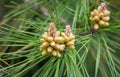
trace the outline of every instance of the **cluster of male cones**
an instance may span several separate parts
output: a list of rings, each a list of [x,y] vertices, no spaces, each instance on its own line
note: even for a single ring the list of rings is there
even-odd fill
[[[68,48],[71,49],[75,49],[74,44],[75,40],[75,36],[72,34],[71,30],[70,25],[66,25],[66,29],[65,32],[61,32],[56,30],[55,25],[54,23],[50,23],[50,27],[49,27],[48,31],[43,34],[41,39],[39,39],[43,42],[42,43],[40,47],[40,49],[42,53],[42,55],[50,55],[56,57],[61,57],[61,53],[65,51],[64,50]],[[101,3],[99,7],[98,5],[98,8],[92,11],[91,14],[90,20],[93,22],[94,22],[93,28],[95,29],[93,30],[98,30],[100,26],[106,27],[104,26],[109,26],[109,22],[108,22],[110,19],[110,10],[109,12],[106,8],[106,4],[105,3]]]
[[[66,25],[66,29],[65,32],[61,32],[56,30],[55,25],[54,23],[50,23],[50,28],[49,26],[48,32],[46,32],[43,34],[41,39],[39,39],[43,42],[42,43],[40,47],[40,49],[42,53],[42,55],[50,55],[56,57],[61,57],[61,53],[67,48],[71,49],[75,49],[74,44],[75,40],[75,36],[71,33],[71,30],[70,25]]]
[[[99,7],[98,5],[98,8],[93,10],[91,13],[91,15],[90,19],[93,23],[94,21],[94,27],[93,25],[94,30],[98,30],[99,28],[99,26],[103,26],[104,27],[109,26],[109,22],[108,22],[110,19],[110,10],[109,12],[106,8],[106,4],[105,3],[101,3]]]

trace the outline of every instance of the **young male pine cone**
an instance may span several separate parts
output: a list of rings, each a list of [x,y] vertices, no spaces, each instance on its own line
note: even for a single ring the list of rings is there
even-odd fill
[[[70,27],[68,24],[66,27],[66,32],[64,33],[65,32],[56,31],[55,26],[55,24],[54,23],[50,23],[50,28],[49,26],[48,32],[45,32],[40,40],[42,41],[42,43],[40,47],[41,52],[42,50],[42,55],[47,55],[45,54],[51,55],[55,57],[61,57],[61,54],[66,48],[75,49],[74,44],[75,38],[73,34],[72,35]]]
[[[94,22],[94,30],[98,30],[99,28],[99,26],[104,26],[102,27],[109,26],[109,22],[108,22],[110,19],[110,10],[109,12],[106,8],[106,4],[105,3],[101,3],[100,7],[99,5],[98,8],[92,11],[91,14],[90,20],[93,22]]]
[[[72,34],[71,30],[70,25],[66,25],[66,32],[65,33],[63,32],[62,31],[61,35],[64,39],[65,44],[66,48],[73,49],[75,49],[74,44],[75,40],[75,36]]]

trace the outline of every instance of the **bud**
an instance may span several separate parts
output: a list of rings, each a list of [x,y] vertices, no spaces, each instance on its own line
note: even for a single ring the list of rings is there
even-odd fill
[[[53,37],[49,37],[46,39],[50,42],[53,41]]]
[[[104,21],[109,21],[110,19],[110,17],[108,16],[104,17],[101,19]]]
[[[105,21],[104,26],[109,26],[109,24],[110,23],[106,22]]]
[[[54,50],[53,49],[52,55],[56,57],[57,56],[57,52]]]
[[[61,57],[61,53],[59,52],[57,52],[57,57]]]
[[[91,12],[91,16],[95,15],[93,14],[95,13]]]
[[[55,37],[54,40],[55,42],[60,43],[64,43],[64,38],[62,37]]]
[[[63,37],[67,37],[66,36],[64,32],[61,32],[61,36]]]
[[[99,15],[100,18],[104,17],[104,15],[105,14],[101,13]]]
[[[61,35],[64,39],[65,42],[69,41],[68,40],[68,38],[65,33],[62,32]]]
[[[64,50],[64,47],[61,46],[57,44],[55,45],[55,49],[60,50],[60,51]]]
[[[104,21],[100,20],[99,22],[100,26],[104,25]]]
[[[43,42],[42,46],[45,47],[49,46],[49,43],[47,42]]]
[[[98,15],[99,14],[98,10],[94,9],[96,10],[93,11],[94,15]]]
[[[49,44],[53,47],[56,45],[54,41],[53,41]]]
[[[45,42],[45,39],[41,38],[40,41]]]
[[[94,25],[94,30],[98,30],[99,29],[99,25],[97,24]]]
[[[71,41],[66,44],[68,46],[74,45],[74,41]]]
[[[47,48],[42,45],[40,47],[41,52],[42,51],[46,49]]]
[[[75,49],[74,45],[68,47],[71,49]]]
[[[60,31],[56,31],[55,37],[56,36],[60,36]]]
[[[99,17],[98,16],[94,16],[96,17],[93,17],[92,21],[99,21]]]
[[[47,52],[52,52],[53,48],[52,47],[48,47],[47,50]]]
[[[47,51],[45,49],[42,53],[42,55],[46,55],[47,53]]]
[[[47,35],[48,37],[48,33],[46,32],[45,31],[43,35]]]
[[[65,45],[63,44],[58,45],[63,48],[65,48]]]
[[[44,34],[42,37],[46,40],[47,40],[48,36],[49,35]]]
[[[103,12],[105,16],[109,16],[110,15],[110,11],[106,10],[103,11]]]

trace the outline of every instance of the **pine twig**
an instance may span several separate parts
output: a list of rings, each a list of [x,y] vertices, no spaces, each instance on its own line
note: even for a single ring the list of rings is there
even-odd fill
[[[93,34],[97,32],[98,31],[94,29],[92,25],[91,28],[88,30],[84,32],[77,35],[76,38],[80,38],[78,37],[83,36],[90,34]]]

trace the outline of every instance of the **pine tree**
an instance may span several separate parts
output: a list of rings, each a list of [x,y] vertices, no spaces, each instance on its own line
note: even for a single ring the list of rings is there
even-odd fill
[[[119,16],[120,16],[119,1],[115,0],[58,0],[16,0],[12,1],[6,0],[1,0],[0,3],[0,60],[0,77],[119,77],[120,75],[120,52],[119,54],[120,48],[120,20]],[[52,21],[52,27],[50,23],[51,23]]]

